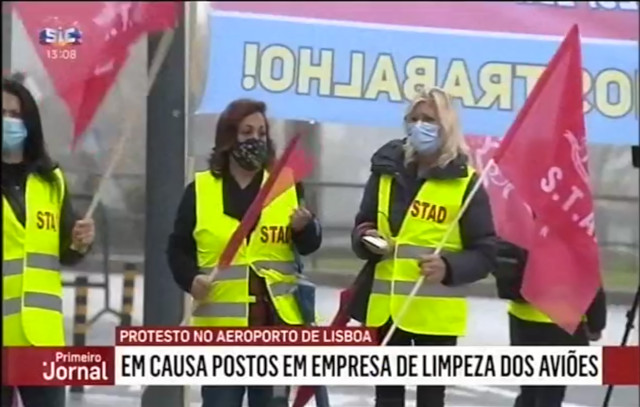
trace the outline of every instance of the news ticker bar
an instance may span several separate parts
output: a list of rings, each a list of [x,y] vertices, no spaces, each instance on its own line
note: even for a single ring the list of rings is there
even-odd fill
[[[385,385],[570,385],[574,386],[611,384],[620,385],[640,385],[640,353],[638,347],[510,347],[506,346],[478,347],[463,346],[443,347],[318,346],[208,346],[191,347],[176,343],[170,346],[135,346],[44,348],[4,348],[3,363],[3,385],[15,386],[24,385],[52,386],[69,385],[248,385],[319,385],[362,386]]]
[[[359,327],[294,327],[229,328],[187,327],[168,328],[164,327],[116,327],[116,346],[173,346],[178,343],[187,346],[255,346],[259,345],[272,346],[299,346],[303,345],[344,346],[374,346],[379,343],[375,329]]]

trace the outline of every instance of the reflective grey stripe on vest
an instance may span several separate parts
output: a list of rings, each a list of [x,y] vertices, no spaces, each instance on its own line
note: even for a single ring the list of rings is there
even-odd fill
[[[468,286],[456,287],[450,287],[440,284],[435,284],[424,282],[419,288],[416,295],[422,297],[465,297],[469,294]],[[395,281],[394,284],[394,294],[399,295],[409,295],[414,287],[415,282]]]
[[[404,244],[397,245],[395,257],[399,259],[420,259],[422,256],[434,253],[436,248]],[[385,261],[391,258],[395,255],[391,253],[384,257]],[[442,249],[439,253],[444,254],[450,252]]]
[[[58,296],[49,294],[28,292],[24,294],[24,307],[35,308],[58,312],[62,313],[62,299]],[[21,312],[22,307],[22,298],[13,298],[11,299],[3,300],[3,317]]]
[[[219,271],[214,281],[221,281],[244,280],[247,278],[247,266],[242,265],[238,266],[231,266]],[[272,292],[274,296],[279,296],[289,294],[295,289],[296,285],[288,282],[278,282],[280,283],[275,283],[270,286]],[[272,265],[277,265],[279,268],[289,263],[287,262],[260,262],[260,267],[266,268],[265,264],[269,263],[269,268],[273,268]],[[202,274],[210,272],[210,269],[202,268],[200,270]],[[287,274],[286,272],[281,274]]]
[[[27,267],[32,268],[44,269],[54,271],[59,271],[60,267],[58,256],[34,253],[31,253],[27,255]],[[23,264],[23,259],[14,259],[12,260],[7,260],[3,261],[3,276],[9,276],[22,274],[24,265]]]
[[[468,290],[467,286],[461,287],[449,287],[439,284],[432,284],[424,281],[417,291],[416,296],[421,297],[464,297],[468,295]],[[415,282],[403,281],[396,281],[392,284],[394,288],[393,293],[396,295],[409,295],[413,289]],[[372,293],[387,295],[391,294],[391,281],[375,279],[372,285]]]
[[[284,261],[258,261],[251,264],[256,268],[274,269],[278,271],[282,274],[295,274],[297,271],[296,265],[294,262]]]
[[[24,307],[47,309],[48,310],[62,312],[62,299],[58,296],[49,294],[37,293],[33,293],[29,292],[24,294]]]
[[[430,254],[436,251],[434,248],[403,244],[398,245],[395,257],[402,259],[418,259],[422,256]]]
[[[248,303],[237,303],[215,302],[213,303],[202,303],[196,308],[193,314],[194,317],[213,317],[222,318],[226,317],[233,318],[248,318]]]
[[[247,266],[243,265],[236,266],[230,266],[226,268],[219,270],[214,280],[215,281],[243,280],[247,278]],[[203,274],[210,274],[213,268],[201,268],[200,271]]]
[[[3,269],[2,271],[3,277],[22,274],[23,270],[23,259],[16,259],[12,260],[7,260],[3,261],[2,265]]]
[[[279,282],[270,285],[271,292],[273,296],[280,296],[290,294],[295,290],[296,286],[296,284],[285,282]]]
[[[31,253],[27,255],[27,267],[32,268],[46,269],[49,270],[58,271],[60,268],[59,260],[57,256],[41,254]]]
[[[21,298],[13,298],[9,299],[3,300],[2,306],[3,310],[3,317],[19,313],[21,309]]]
[[[295,274],[297,271],[295,263],[283,261],[259,261],[252,264],[253,268],[266,269],[272,269],[276,270],[282,274]],[[247,278],[246,269],[247,271],[247,265],[234,265],[220,270],[217,275],[215,281],[243,279]],[[200,268],[200,272],[203,274],[208,274],[211,272],[211,268]]]

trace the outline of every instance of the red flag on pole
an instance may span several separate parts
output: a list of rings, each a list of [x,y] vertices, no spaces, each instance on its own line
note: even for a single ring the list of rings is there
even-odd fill
[[[521,247],[529,247],[535,229],[531,210],[519,195],[513,184],[501,173],[500,168],[492,164],[491,160],[501,142],[497,137],[489,136],[471,136],[466,138],[470,149],[470,154],[474,165],[478,171],[489,171],[484,180],[484,186],[490,198],[492,213],[497,235],[504,238],[508,236],[511,242]]]
[[[595,235],[594,208],[587,166],[586,133],[583,113],[581,52],[578,26],[574,25],[540,78],[494,156],[494,161],[535,215],[535,232],[528,247],[530,253],[521,293],[527,301],[542,311],[566,331],[573,333],[601,285],[598,249]],[[504,236],[507,240],[514,236]]]
[[[178,14],[177,2],[14,2],[15,8],[27,31],[46,70],[52,81],[54,89],[68,107],[74,123],[73,147],[77,145],[78,138],[87,128],[107,93],[111,88],[129,55],[129,49],[144,33],[174,27]]]
[[[74,151],[80,141],[82,135],[88,128],[107,94],[115,82],[121,70],[124,66],[128,58],[128,52],[120,52],[115,54],[113,59],[109,64],[109,69],[99,70],[95,70],[92,76],[88,77],[83,84],[73,87],[69,87],[67,92],[63,95],[70,101],[79,101],[74,105],[68,105],[74,120],[74,131],[72,140],[71,149]]]
[[[266,197],[263,207],[265,207],[288,189],[311,174],[313,170],[313,164],[311,158],[306,154],[304,150],[298,147],[294,147],[294,149],[286,162],[282,171],[275,180],[272,188]]]

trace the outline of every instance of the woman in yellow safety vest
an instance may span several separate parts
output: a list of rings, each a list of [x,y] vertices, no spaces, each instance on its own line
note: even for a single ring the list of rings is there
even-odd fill
[[[374,153],[371,162],[371,172],[356,218],[352,238],[353,248],[358,257],[368,260],[362,272],[370,277],[370,283],[362,285],[364,293],[356,294],[362,313],[358,317],[369,327],[376,327],[381,340],[395,322],[398,327],[388,344],[399,346],[455,345],[458,337],[465,335],[467,323],[467,305],[464,286],[486,277],[495,265],[495,235],[488,195],[481,187],[471,199],[470,204],[457,223],[456,218],[478,177],[467,161],[467,150],[450,95],[439,89],[420,91],[409,107],[404,118],[406,138],[390,141]],[[376,390],[376,407],[405,406],[404,386],[378,386]],[[444,407],[445,391],[444,386],[419,386],[417,392],[417,407]],[[426,279],[403,316],[400,311],[421,274]],[[433,254],[451,227],[452,231],[439,255]],[[381,246],[369,243],[367,237],[383,238],[386,244]]]
[[[297,281],[296,251],[301,255],[308,255],[317,250],[322,242],[320,224],[310,211],[304,208],[302,185],[292,186],[261,210],[260,217],[228,268],[221,269],[213,281],[208,275],[218,263],[224,249],[261,187],[268,177],[268,171],[275,159],[274,145],[269,133],[265,103],[241,98],[233,102],[222,112],[217,124],[214,149],[210,157],[208,170],[196,173],[194,182],[188,185],[182,198],[167,249],[168,259],[175,281],[198,302],[191,319],[191,325],[213,327],[234,327],[288,325],[300,325],[304,322],[294,293]],[[268,387],[221,386],[202,386],[203,407],[241,407],[247,391],[250,407],[267,406],[274,397],[274,388]]]
[[[62,306],[62,286],[60,265],[73,265],[83,258],[94,239],[94,225],[92,220],[77,220],[72,208],[68,190],[62,171],[51,159],[46,151],[39,111],[33,96],[19,81],[12,79],[3,79],[3,143],[2,150],[3,282],[3,347],[33,346],[65,346],[64,320]],[[24,407],[62,407],[65,402],[64,387],[19,387],[19,391]],[[2,407],[10,406],[14,396],[14,388],[2,387]]]

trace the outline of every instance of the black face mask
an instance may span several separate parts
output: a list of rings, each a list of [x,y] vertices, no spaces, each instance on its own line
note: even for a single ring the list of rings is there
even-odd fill
[[[240,167],[248,171],[253,171],[262,168],[266,161],[268,153],[267,142],[264,140],[254,139],[250,139],[245,141],[237,143],[233,150],[231,152],[231,156],[233,157]]]

